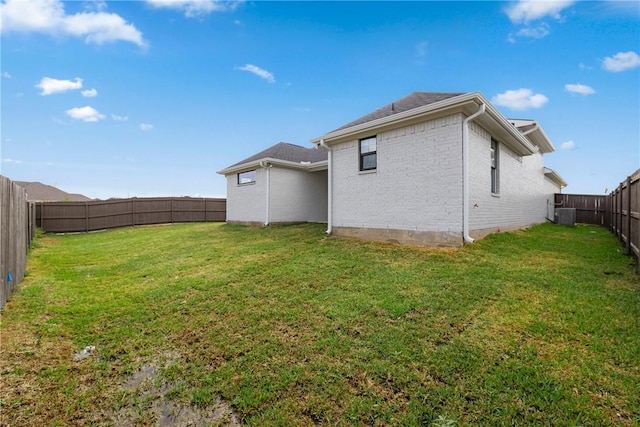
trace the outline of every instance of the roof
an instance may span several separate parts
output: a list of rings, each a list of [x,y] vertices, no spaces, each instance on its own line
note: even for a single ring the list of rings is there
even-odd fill
[[[544,168],[544,175],[549,179],[558,185],[561,189],[568,186],[568,184],[555,170],[545,167]]]
[[[458,96],[464,94],[462,93],[428,92],[421,92],[417,91],[380,108],[341,127],[335,130],[340,130],[364,123],[414,109],[426,105]]]
[[[553,151],[553,146],[537,123],[527,135],[498,111],[480,92],[456,93],[426,92],[414,92],[405,97],[393,102],[339,128],[311,140],[313,144],[329,146],[369,136],[373,133],[384,132],[402,126],[406,126],[446,115],[461,113],[468,117],[480,111],[481,105],[485,106],[485,112],[473,120],[490,132],[492,136],[512,149],[517,155],[524,156],[530,155],[539,151],[546,152]]]
[[[27,200],[32,201],[88,201],[93,199],[80,194],[74,194],[65,192],[55,187],[38,182],[13,181],[18,185],[24,188],[27,194]]]
[[[240,161],[218,172],[222,174],[234,173],[241,170],[259,166],[261,162],[269,161],[278,165],[283,166],[303,168],[307,168],[326,164],[328,156],[327,150],[321,147],[307,148],[295,144],[280,142],[258,153]]]
[[[549,153],[555,151],[555,148],[538,122],[530,119],[509,119],[510,122],[524,135],[544,153]]]

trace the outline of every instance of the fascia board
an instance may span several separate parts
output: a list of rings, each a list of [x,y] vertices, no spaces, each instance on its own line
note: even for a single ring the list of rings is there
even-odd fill
[[[260,161],[253,161],[226,168],[216,172],[217,173],[223,175],[228,175],[257,168],[260,166]]]
[[[262,167],[262,163],[269,163],[272,165],[291,169],[306,170],[312,171],[313,170],[322,170],[323,167],[327,169],[328,161],[324,161],[312,163],[302,163],[282,160],[269,157],[260,159],[224,169],[217,172],[217,173],[225,176]]]
[[[550,153],[555,151],[555,148],[553,144],[546,134],[543,128],[539,125],[538,129],[531,133],[539,136],[533,142],[540,148],[543,153]]]
[[[324,160],[326,161],[322,161],[313,163],[306,165],[309,172],[314,172],[328,169],[328,160]]]
[[[562,187],[565,187],[569,184],[562,178],[563,177],[554,170],[546,167],[545,167],[544,168],[544,175],[551,180]]]
[[[534,154],[539,150],[524,136],[521,133],[518,129],[487,100],[479,93],[477,94],[486,106],[486,114],[490,116],[500,127],[506,131],[508,135],[512,137],[512,141],[501,141],[508,145],[517,153],[524,156]],[[482,122],[482,115],[476,120]]]
[[[467,103],[477,98],[478,92],[462,95],[433,103],[389,116],[374,120],[331,132],[319,137],[309,140],[316,145],[322,140],[329,145],[336,140],[340,139],[343,140],[366,130],[373,131],[390,124],[402,122],[440,110],[454,107],[458,105]]]

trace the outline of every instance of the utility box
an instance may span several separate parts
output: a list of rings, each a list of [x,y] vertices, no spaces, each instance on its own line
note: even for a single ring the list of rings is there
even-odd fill
[[[556,223],[562,225],[567,225],[574,226],[576,222],[576,208],[557,208],[555,211],[555,215]]]

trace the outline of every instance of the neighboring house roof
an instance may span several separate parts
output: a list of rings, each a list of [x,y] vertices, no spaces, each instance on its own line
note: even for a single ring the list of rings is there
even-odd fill
[[[80,194],[73,194],[65,192],[55,187],[37,182],[13,181],[18,185],[24,188],[27,194],[27,201],[88,201],[92,199]]]
[[[479,92],[462,93],[414,92],[409,95],[317,138],[312,139],[311,142],[318,145],[322,143],[329,145],[369,136],[373,133],[383,132],[399,126],[409,125],[425,120],[459,112],[469,116],[477,112],[484,103],[486,108],[484,113],[477,117],[474,121],[484,127],[496,138],[507,145],[517,154],[523,156],[530,155],[538,151],[547,152],[553,151],[553,146],[540,126],[535,122],[529,121],[523,125],[526,129],[522,131],[504,116]],[[532,131],[527,134],[528,129]]]
[[[317,170],[326,169],[328,154],[327,150],[321,147],[313,148],[308,148],[289,143],[281,142],[230,166],[218,172],[220,174],[228,174],[257,167],[265,163],[271,163],[281,166],[302,169]]]

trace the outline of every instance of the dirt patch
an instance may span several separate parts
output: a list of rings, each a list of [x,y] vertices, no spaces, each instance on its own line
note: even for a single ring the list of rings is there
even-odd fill
[[[163,364],[159,362],[143,365],[128,381],[121,385],[120,390],[122,398],[119,403],[117,409],[111,412],[110,416],[115,425],[125,427],[143,425],[153,425],[159,427],[236,426],[241,426],[239,418],[234,412],[230,404],[218,397],[216,402],[204,407],[185,404],[172,400],[167,396],[179,385],[165,382],[160,373],[162,367],[166,368],[181,358],[180,354],[168,352],[162,355]]]

